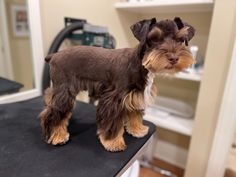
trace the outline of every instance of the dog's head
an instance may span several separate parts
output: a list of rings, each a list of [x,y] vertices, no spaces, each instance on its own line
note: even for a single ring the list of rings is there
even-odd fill
[[[155,73],[175,73],[189,67],[193,64],[194,60],[191,53],[188,48],[188,43],[192,38],[194,36],[195,30],[192,26],[182,21],[179,17],[175,17],[174,20],[165,20],[157,22],[155,18],[147,20],[143,20],[131,26],[131,29],[134,35],[140,42],[139,47],[139,55],[141,55],[143,66],[147,69]]]

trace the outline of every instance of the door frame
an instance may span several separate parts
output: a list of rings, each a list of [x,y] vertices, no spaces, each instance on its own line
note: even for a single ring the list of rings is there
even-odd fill
[[[222,103],[220,109],[217,125],[210,154],[210,155],[207,168],[205,177],[221,177],[224,175],[226,162],[229,152],[230,147],[232,146],[233,138],[235,133],[236,125],[236,111],[235,107],[236,103],[236,69],[235,71],[236,65],[236,37],[235,39],[234,46],[227,78],[223,96]]]
[[[42,79],[42,75],[44,62],[43,58],[44,54],[43,49],[42,35],[40,9],[40,0],[27,0],[28,13],[30,32],[31,36],[30,41],[31,41],[32,53],[34,81],[35,88],[30,90],[14,94],[4,96],[0,97],[0,104],[13,102],[20,101],[28,99],[33,98],[42,94],[41,87]]]
[[[2,36],[1,34],[3,49],[4,47],[4,66],[6,69],[6,77],[10,79],[14,80],[14,75],[12,67],[11,53],[10,50],[9,37],[8,28],[6,12],[5,0],[0,0],[0,21],[2,25],[1,24],[0,29]]]

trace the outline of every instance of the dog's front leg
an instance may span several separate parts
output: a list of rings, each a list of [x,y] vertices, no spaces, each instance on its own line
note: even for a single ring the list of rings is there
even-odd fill
[[[143,124],[143,120],[142,115],[143,115],[141,111],[134,111],[127,113],[127,114],[126,131],[133,136],[139,138],[143,137],[148,133],[149,127],[144,125]]]
[[[97,108],[97,124],[98,132],[99,139],[104,148],[108,151],[112,151],[112,152],[125,150],[126,146],[123,136],[124,131],[124,127],[125,111],[123,107],[121,102],[122,98],[122,94],[119,94],[119,92],[114,91],[110,91],[102,95],[101,99],[99,101]]]
[[[143,111],[145,108],[146,102],[145,104],[144,94],[141,92],[134,90],[127,94],[123,100],[123,105],[126,110],[127,110],[126,113],[125,118],[126,116],[126,121],[125,128],[126,126],[126,131],[133,136],[138,138],[143,137],[148,133],[148,129],[149,129],[147,126],[143,125]]]
[[[118,151],[122,151],[125,150],[126,146],[123,136],[124,132],[124,127],[120,129],[116,136],[112,138],[108,138],[106,134],[107,133],[103,133],[99,134],[99,139],[104,148],[108,151],[114,152]]]

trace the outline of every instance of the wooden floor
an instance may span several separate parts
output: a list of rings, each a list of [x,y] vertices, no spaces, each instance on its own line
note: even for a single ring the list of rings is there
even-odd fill
[[[184,170],[180,168],[173,165],[167,163],[163,161],[158,159],[154,159],[151,163],[156,166],[166,170],[168,170],[175,174],[175,175],[179,177],[183,177],[184,175]],[[140,172],[140,177],[167,177],[165,176],[160,174],[152,170],[147,168],[141,167]]]

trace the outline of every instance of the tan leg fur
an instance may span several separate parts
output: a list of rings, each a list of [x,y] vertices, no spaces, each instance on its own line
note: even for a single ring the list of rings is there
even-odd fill
[[[143,122],[141,113],[137,112],[134,111],[134,112],[129,113],[127,117],[126,130],[128,133],[135,137],[140,138],[145,136],[146,135],[147,135],[149,128],[148,126],[143,125]]]
[[[126,145],[123,137],[124,129],[125,128],[122,128],[116,137],[112,139],[105,139],[104,133],[103,135],[102,132],[99,136],[99,139],[103,146],[107,151],[115,152],[118,151],[122,151],[126,149]]]
[[[70,113],[69,113],[66,118],[62,121],[60,125],[54,127],[52,131],[51,135],[47,142],[49,144],[55,145],[64,144],[69,140],[69,134],[67,130],[67,125],[68,127],[69,120],[72,114]]]

